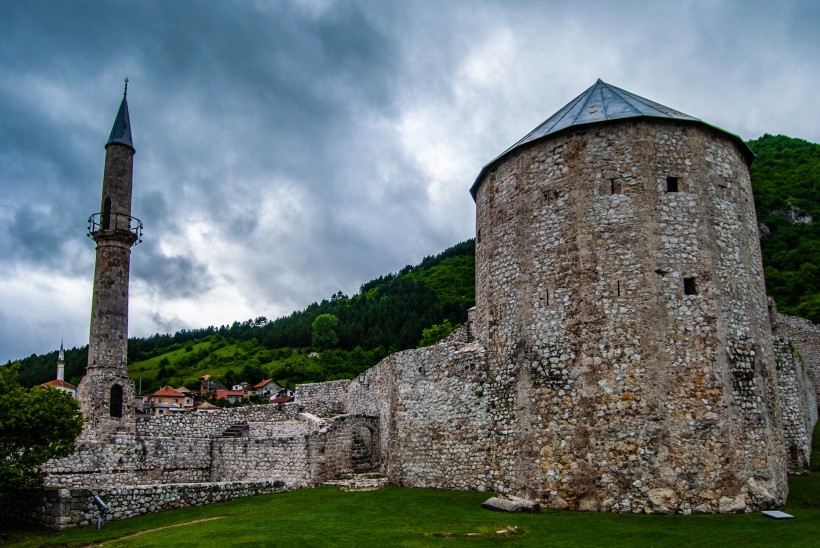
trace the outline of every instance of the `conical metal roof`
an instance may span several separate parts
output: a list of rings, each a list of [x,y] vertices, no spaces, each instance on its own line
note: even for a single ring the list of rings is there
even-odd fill
[[[134,149],[131,133],[131,128],[128,107],[125,93],[123,98],[108,140],[105,146],[115,143],[125,145]]]
[[[699,119],[634,94],[606,83],[599,79],[593,85],[489,163],[482,169],[470,190],[474,198],[478,187],[486,172],[508,154],[521,146],[569,128],[589,124],[602,123],[627,118],[643,117],[660,118],[707,124]],[[748,163],[753,159],[754,155],[745,143],[737,136],[719,128],[715,128],[731,137],[739,143]]]

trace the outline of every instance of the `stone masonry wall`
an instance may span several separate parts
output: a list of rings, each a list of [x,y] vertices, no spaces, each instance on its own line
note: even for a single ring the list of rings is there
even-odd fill
[[[143,514],[158,511],[227,501],[235,498],[276,493],[285,490],[283,482],[231,482],[126,486],[95,491],[108,506],[104,516],[105,522],[133,517]],[[0,512],[3,516],[24,522],[40,524],[52,529],[60,530],[73,526],[95,525],[100,512],[93,499],[91,491],[83,488],[69,489],[60,488],[34,492],[17,500],[15,505],[5,505]]]
[[[782,407],[783,429],[786,446],[787,461],[789,468],[808,468],[810,461],[813,429],[817,421],[818,415],[817,403],[812,382],[805,373],[803,360],[795,351],[792,342],[777,335],[774,340],[777,365],[777,377]]]
[[[820,403],[820,326],[814,324],[806,319],[779,314],[773,311],[773,328],[776,334],[784,338],[791,340],[805,364],[807,372],[814,385],[816,399]]]
[[[307,481],[308,474],[306,453],[305,435],[260,439],[245,438],[212,440],[211,457],[211,481],[281,481],[287,489],[303,488],[311,486]]]
[[[145,437],[204,437],[219,436],[232,426],[238,424],[266,423],[298,419],[299,410],[296,405],[290,403],[279,405],[263,405],[247,406],[156,417],[146,417],[137,421],[137,435]]]
[[[786,494],[785,457],[777,393],[775,365],[748,169],[734,141],[703,125],[637,119],[590,126],[555,135],[513,151],[486,174],[476,193],[476,339],[487,348],[489,423],[497,425],[487,439],[487,463],[495,468],[491,489],[526,495],[555,507],[636,512],[708,512],[750,510],[781,504]]]
[[[350,382],[349,380],[338,380],[336,381],[297,385],[294,394],[294,399],[298,404],[300,410],[324,417],[329,417],[345,413],[347,408],[347,392]]]
[[[71,456],[49,461],[45,466],[45,485],[51,487],[78,487],[101,488],[111,485],[136,485],[162,482],[181,483],[210,481],[210,458],[211,444],[208,438],[139,438],[123,435],[104,439],[78,442],[76,451]]]
[[[350,383],[347,400],[349,413],[378,417],[381,446],[381,469],[393,483],[406,486],[485,490],[492,471],[488,469],[485,456],[485,441],[490,430],[496,428],[487,418],[488,399],[484,389],[486,378],[484,349],[478,343],[466,343],[465,326],[456,333],[437,345],[393,354]]]

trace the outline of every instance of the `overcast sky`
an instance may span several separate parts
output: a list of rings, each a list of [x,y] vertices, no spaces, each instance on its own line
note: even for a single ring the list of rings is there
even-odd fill
[[[105,144],[122,96],[123,78],[129,77],[128,99],[135,147],[133,214],[145,223],[144,242],[131,251],[130,334],[136,336],[284,315],[340,291],[353,295],[363,282],[422,260],[474,235],[474,206],[468,190],[482,166],[599,79],[697,117],[748,139],[772,132],[820,142],[820,1],[803,1],[497,1],[143,1],[60,1],[4,0],[0,3],[0,362],[56,349],[63,339],[68,348],[87,344],[95,247],[85,235],[87,217],[99,209]]]

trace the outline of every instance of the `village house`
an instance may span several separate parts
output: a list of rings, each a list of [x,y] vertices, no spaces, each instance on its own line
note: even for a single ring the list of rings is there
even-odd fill
[[[239,383],[232,386],[232,391],[242,391],[245,397],[247,397],[254,394],[254,387],[251,383],[244,381]]]
[[[269,397],[274,395],[282,389],[282,387],[272,379],[266,379],[258,383],[253,387],[256,396],[263,397]]]
[[[286,389],[281,389],[273,395],[269,397],[269,403],[276,404],[287,403],[293,401],[294,399],[292,390],[285,388]]]
[[[169,386],[167,386],[152,394],[148,399],[148,403],[151,408],[155,408],[157,405],[162,404],[176,405],[183,410],[192,409],[194,405],[192,394],[188,394]]]
[[[242,402],[240,401],[246,396],[242,390],[216,390],[216,400],[222,400],[224,399],[232,403]]]

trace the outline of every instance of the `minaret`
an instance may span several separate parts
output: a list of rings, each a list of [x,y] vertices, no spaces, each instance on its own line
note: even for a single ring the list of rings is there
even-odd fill
[[[61,340],[61,344],[58,356],[57,367],[57,377],[56,377],[58,381],[64,381],[64,352],[63,343]]]
[[[126,98],[128,81],[126,78],[124,95],[107,143],[100,213],[89,216],[88,236],[96,242],[96,254],[87,371],[78,388],[78,398],[82,410],[88,418],[85,435],[92,436],[119,433],[133,433],[135,428],[134,407],[134,383],[127,377],[128,299],[130,263],[130,248],[141,241],[142,222],[131,216],[132,179],[134,150]]]

